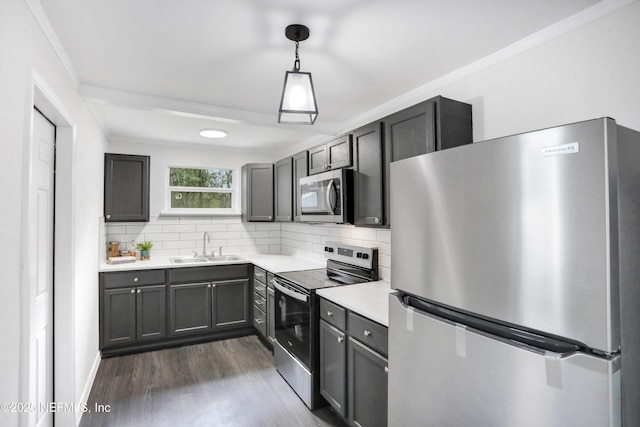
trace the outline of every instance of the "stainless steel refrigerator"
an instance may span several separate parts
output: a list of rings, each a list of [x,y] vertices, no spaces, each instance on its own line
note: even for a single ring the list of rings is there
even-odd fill
[[[389,426],[477,427],[564,426],[640,426],[640,133],[617,125],[613,119],[603,118],[453,148],[391,163],[392,287],[398,291],[390,297],[389,356]]]

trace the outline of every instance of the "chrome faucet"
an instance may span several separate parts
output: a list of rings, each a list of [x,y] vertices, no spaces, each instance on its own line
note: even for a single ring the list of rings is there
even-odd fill
[[[210,235],[206,230],[203,235],[203,251],[202,256],[205,257],[206,257],[206,241],[210,242],[211,240]]]

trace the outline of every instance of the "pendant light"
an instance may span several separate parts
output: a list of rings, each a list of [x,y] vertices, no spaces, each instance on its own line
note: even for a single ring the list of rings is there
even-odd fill
[[[286,27],[285,34],[288,39],[295,42],[295,58],[293,70],[286,72],[280,105],[278,123],[295,124],[314,124],[318,114],[316,99],[314,91],[311,73],[300,71],[300,61],[298,53],[299,42],[306,40],[309,36],[309,30],[305,25],[294,24]]]

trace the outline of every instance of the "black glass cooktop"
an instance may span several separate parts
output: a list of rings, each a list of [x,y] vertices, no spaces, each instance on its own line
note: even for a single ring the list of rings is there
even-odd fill
[[[345,283],[340,283],[329,279],[327,275],[327,271],[324,267],[323,269],[319,269],[295,271],[279,273],[276,275],[290,281],[303,288],[311,291],[324,288],[343,285]]]

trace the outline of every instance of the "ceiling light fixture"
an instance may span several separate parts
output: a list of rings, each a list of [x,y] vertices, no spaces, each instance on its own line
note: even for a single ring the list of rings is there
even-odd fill
[[[219,138],[223,138],[227,136],[227,132],[226,131],[210,129],[204,129],[200,131],[200,135],[207,138],[213,138],[217,139]]]
[[[299,42],[306,40],[309,36],[309,30],[306,26],[298,24],[294,24],[286,27],[285,32],[286,37],[290,40],[295,41],[295,58],[293,70],[286,72],[280,105],[278,123],[295,124],[314,124],[318,114],[316,99],[314,91],[311,73],[307,72],[300,72],[300,61],[298,53]]]

